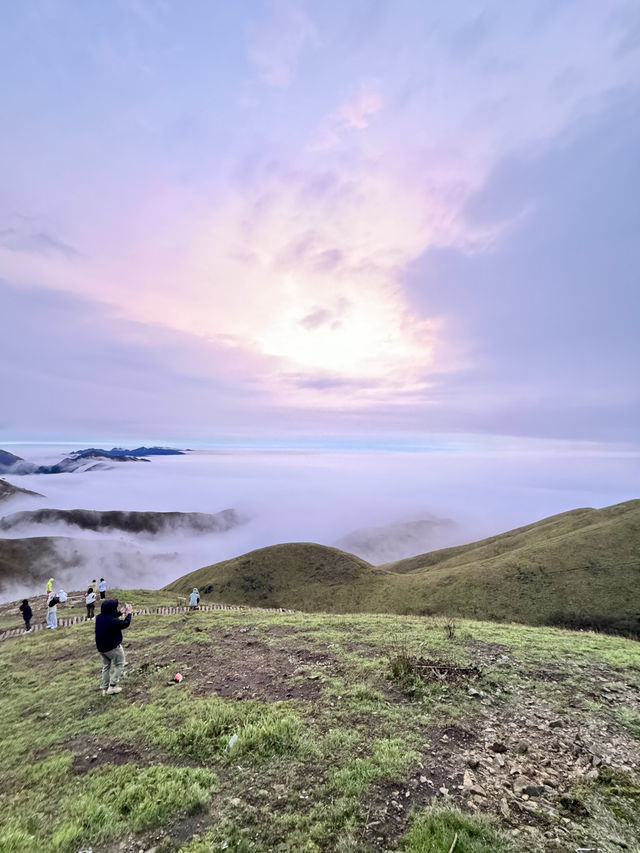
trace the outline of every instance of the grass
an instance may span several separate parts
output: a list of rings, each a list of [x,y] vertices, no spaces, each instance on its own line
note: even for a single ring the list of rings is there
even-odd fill
[[[638,740],[640,740],[640,711],[624,708],[619,708],[617,712],[621,722],[630,733]]]
[[[140,832],[160,825],[176,813],[192,814],[205,808],[213,791],[214,777],[208,770],[157,765],[142,769],[132,765],[124,765],[98,771],[83,786],[78,783],[62,785],[67,796],[64,811],[56,808],[56,791],[51,791],[53,809],[45,799],[39,806],[47,810],[34,815],[25,812],[12,815],[0,831],[0,850],[18,853],[33,853],[42,849],[40,838],[47,837],[48,850],[71,853],[86,843],[102,843],[128,832]],[[62,778],[58,777],[58,785],[63,784]]]
[[[461,769],[440,736],[445,725],[474,729],[480,704],[467,694],[466,684],[422,684],[422,690],[406,696],[393,680],[391,664],[400,652],[462,665],[473,663],[478,649],[497,642],[511,665],[486,670],[479,685],[490,703],[509,711],[523,683],[537,701],[574,702],[592,722],[611,727],[633,744],[635,714],[618,703],[592,703],[584,673],[603,672],[608,685],[640,685],[637,646],[624,638],[458,620],[452,640],[437,619],[384,615],[345,615],[222,611],[136,617],[125,639],[130,667],[121,695],[103,698],[98,690],[100,665],[90,623],[0,643],[0,718],[3,722],[3,746],[0,752],[0,850],[4,853],[77,853],[79,849],[116,850],[121,842],[164,853],[203,853],[221,849],[243,853],[285,849],[313,853],[374,853],[389,849],[447,852],[457,831],[456,853],[509,852],[507,834],[511,827],[495,809],[492,822],[480,821],[452,808],[428,808],[429,797],[440,796],[417,782],[421,775],[450,774],[450,796],[465,807],[454,776]],[[623,839],[629,838],[637,781],[603,776],[578,793],[596,818],[577,818]],[[235,698],[234,680],[243,671],[257,690],[276,691],[281,680],[302,692],[315,685],[309,699]],[[558,693],[533,692],[530,673],[557,668],[567,679],[558,685],[535,685]],[[261,662],[280,661],[281,671],[263,671],[248,658],[258,648]],[[407,809],[399,816],[390,805],[395,790]],[[182,685],[167,684],[177,669],[186,675]],[[211,679],[228,688],[226,696],[211,686]],[[120,597],[136,602],[143,596],[128,592]]]
[[[194,585],[221,601],[270,607],[287,607],[306,611],[361,612],[392,612],[398,614],[432,614],[597,630],[629,636],[640,636],[636,601],[640,598],[640,500],[636,500],[598,510],[581,509],[544,519],[528,526],[470,544],[436,551],[377,567],[343,551],[310,543],[290,543],[264,548],[193,572],[165,587],[170,592],[186,595]],[[453,639],[458,625],[450,619],[443,623]]]
[[[390,781],[397,781],[401,779],[404,771],[411,763],[417,761],[419,757],[415,751],[407,748],[403,740],[399,738],[375,739],[371,755],[367,758],[358,758],[346,763],[340,768],[331,774],[331,781],[336,790],[348,795],[357,795],[362,793],[370,784],[374,780],[383,778]]]
[[[259,703],[231,703],[214,697],[206,702],[199,703],[191,710],[191,714],[178,729],[161,738],[165,744],[201,761],[225,754],[230,762],[244,756],[257,763],[278,755],[299,755],[310,748],[305,738],[301,720],[289,711],[278,706],[264,706]]]
[[[407,853],[446,853],[455,840],[455,853],[515,853],[514,849],[503,833],[499,832],[494,823],[487,819],[472,818],[455,809],[433,808],[415,818],[409,831],[403,840],[401,849]]]

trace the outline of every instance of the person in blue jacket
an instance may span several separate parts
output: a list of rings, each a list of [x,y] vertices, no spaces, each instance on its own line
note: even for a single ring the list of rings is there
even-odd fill
[[[102,601],[101,612],[95,620],[95,630],[96,646],[101,655],[103,664],[102,669],[101,687],[103,695],[111,695],[122,691],[119,682],[122,676],[126,662],[124,651],[122,647],[122,630],[130,627],[132,608],[130,604],[125,604],[125,617],[121,619],[117,599]]]

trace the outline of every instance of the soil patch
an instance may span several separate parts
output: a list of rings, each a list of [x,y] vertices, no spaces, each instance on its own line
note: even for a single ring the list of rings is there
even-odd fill
[[[197,643],[181,647],[177,653],[184,664],[184,674],[195,686],[195,692],[200,695],[214,693],[221,696],[242,699],[250,698],[265,701],[282,701],[292,699],[316,699],[322,691],[322,672],[334,674],[339,670],[335,657],[326,650],[275,648],[247,633],[227,632],[216,640],[215,645]]]
[[[142,752],[136,748],[129,745],[120,744],[98,743],[95,739],[81,738],[69,745],[75,754],[71,770],[76,775],[82,775],[103,765],[120,765],[132,763],[138,766],[148,766],[157,762],[155,756]]]

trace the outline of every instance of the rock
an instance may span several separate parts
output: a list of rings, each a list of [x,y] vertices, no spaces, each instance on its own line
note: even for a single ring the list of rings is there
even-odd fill
[[[234,806],[234,807],[238,807],[240,806],[242,801],[239,797],[234,797],[229,800],[230,804]]]
[[[465,769],[463,779],[463,787],[467,788],[471,788],[474,784],[471,775],[468,770]]]
[[[489,749],[497,753],[507,753],[507,747],[504,743],[498,742],[494,742]]]
[[[563,724],[561,720],[554,720],[549,722],[549,728],[553,729],[560,728],[564,725]]]
[[[427,778],[426,777],[421,775],[419,778],[419,780],[420,784],[424,784],[427,782]]]
[[[480,765],[480,761],[476,758],[471,757],[467,760],[467,764],[469,768],[473,769],[477,769]]]
[[[545,793],[545,787],[542,785],[529,785],[524,788],[524,793],[529,796],[538,797]]]
[[[524,741],[520,741],[516,746],[516,752],[521,755],[525,754],[527,753],[529,748],[528,744]]]
[[[487,796],[485,791],[482,787],[482,786],[476,784],[471,787],[470,790],[471,793],[482,797],[486,797]]]
[[[589,817],[590,813],[582,801],[575,797],[567,795],[562,795],[559,799],[560,805],[567,811],[574,815],[581,817]]]
[[[512,786],[513,790],[516,795],[521,795],[530,784],[530,780],[523,776],[517,776],[513,781]]]

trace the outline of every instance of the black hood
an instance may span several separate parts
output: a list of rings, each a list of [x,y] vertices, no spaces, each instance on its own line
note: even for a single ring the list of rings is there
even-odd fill
[[[118,599],[110,599],[102,602],[101,607],[101,613],[103,614],[117,616],[118,614]]]

